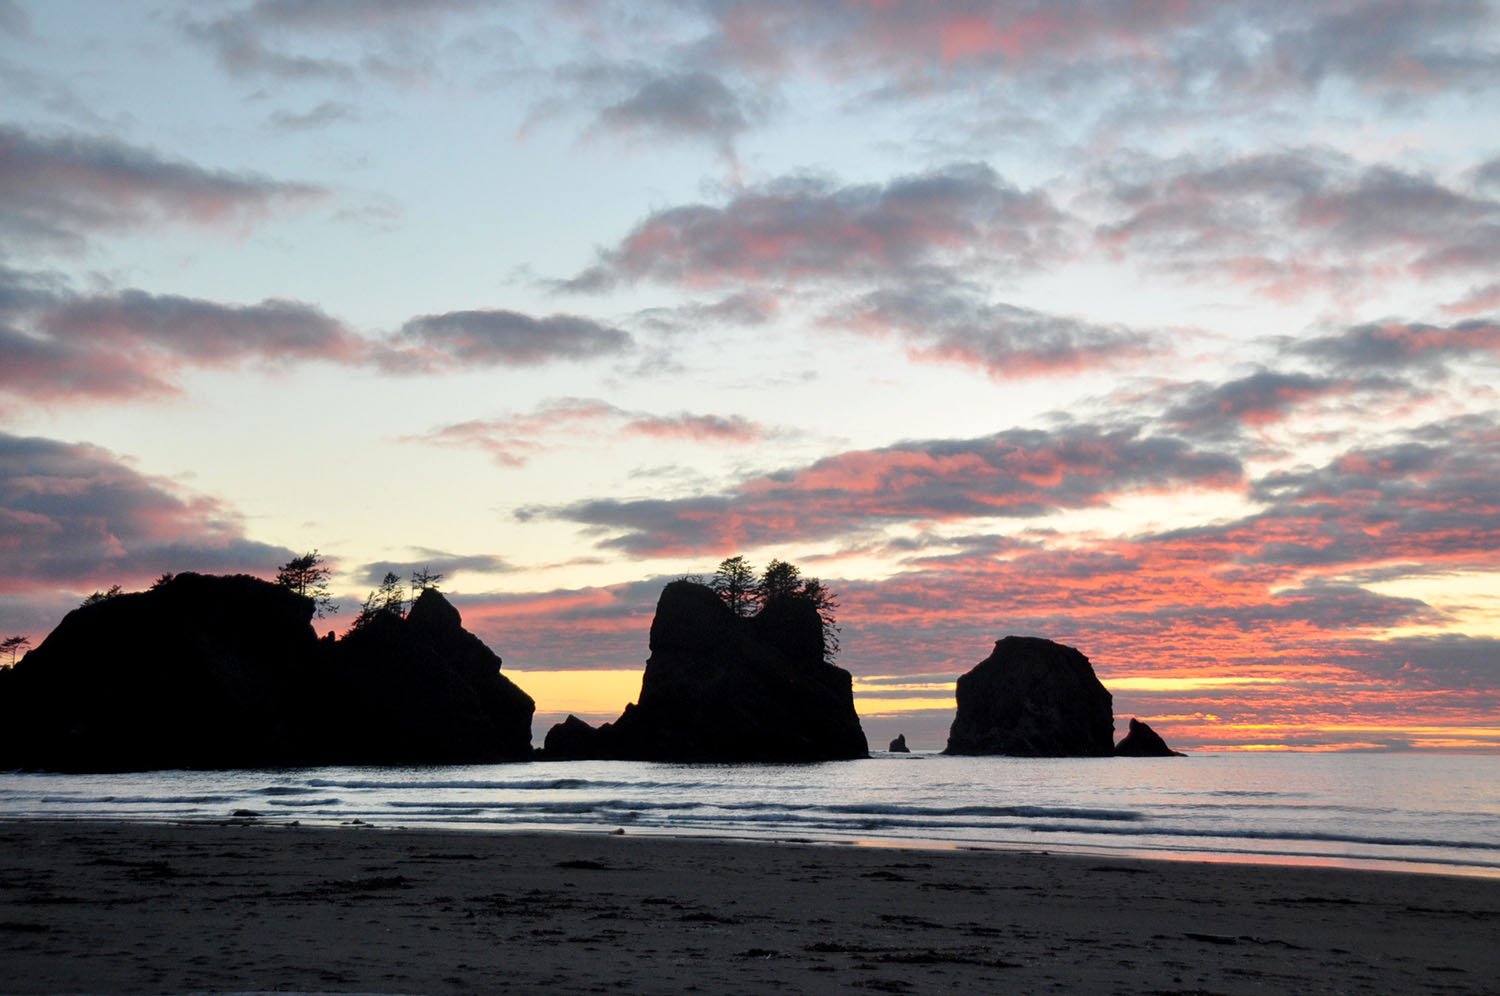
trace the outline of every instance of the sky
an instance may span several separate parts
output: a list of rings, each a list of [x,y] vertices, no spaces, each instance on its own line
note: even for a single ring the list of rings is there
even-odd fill
[[[953,682],[1009,633],[1047,637],[1081,649],[1113,694],[1118,733],[1136,715],[1183,749],[1500,749],[1500,6],[1468,0],[973,2],[278,0],[228,3],[0,0],[0,632],[40,639],[91,591],[144,588],[165,571],[273,573],[303,551],[327,557],[342,612],[316,625],[341,631],[383,574],[426,568],[538,706],[535,739],[566,712],[607,720],[636,695],[661,585],[732,557],[790,560],[839,594],[842,653],[873,746],[904,732],[914,747],[941,748],[953,713]]]

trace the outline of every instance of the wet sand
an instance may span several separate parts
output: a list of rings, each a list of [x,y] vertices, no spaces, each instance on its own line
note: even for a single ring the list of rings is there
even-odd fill
[[[0,822],[0,989],[7,993],[167,993],[271,991],[397,993],[520,992],[786,992],[1393,993],[1480,993],[1500,990],[1500,880],[1314,868],[1138,861],[1010,852],[934,851],[621,836],[442,832],[229,824],[146,825],[112,823]]]

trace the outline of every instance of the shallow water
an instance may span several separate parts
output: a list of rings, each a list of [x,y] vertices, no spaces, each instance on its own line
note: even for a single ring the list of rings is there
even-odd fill
[[[578,830],[947,846],[969,846],[1396,868],[1500,877],[1500,761],[1494,756],[1426,754],[1197,754],[1181,759],[1037,759],[953,757],[920,752],[909,755],[877,754],[868,760],[804,765],[683,765],[630,762],[560,762],[409,768],[325,768],[212,772],[173,771],[106,775],[0,774],[0,816],[144,820],[221,819],[246,808],[269,820],[335,824],[357,821],[379,826]]]

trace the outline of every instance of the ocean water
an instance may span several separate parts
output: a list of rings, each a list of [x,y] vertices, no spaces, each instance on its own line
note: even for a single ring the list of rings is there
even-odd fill
[[[873,844],[997,848],[1135,856],[1351,866],[1500,877],[1500,757],[1429,754],[1197,754],[1181,759],[1035,759],[954,757],[918,752],[908,755],[876,754],[867,760],[805,765],[684,765],[629,762],[546,762],[475,766],[157,772],[103,775],[0,773],[0,817],[101,818],[132,820],[221,820],[248,809],[263,821],[337,825],[357,821],[375,826],[642,833]]]

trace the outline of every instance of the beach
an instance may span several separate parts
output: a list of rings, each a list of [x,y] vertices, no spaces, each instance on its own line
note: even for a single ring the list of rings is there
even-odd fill
[[[373,992],[743,992],[764,991],[1202,993],[1494,992],[1500,975],[1500,880],[1294,866],[1132,860],[998,850],[910,849],[611,834],[535,834],[301,826],[247,819],[183,824],[14,820],[0,824],[0,986],[6,993]]]

